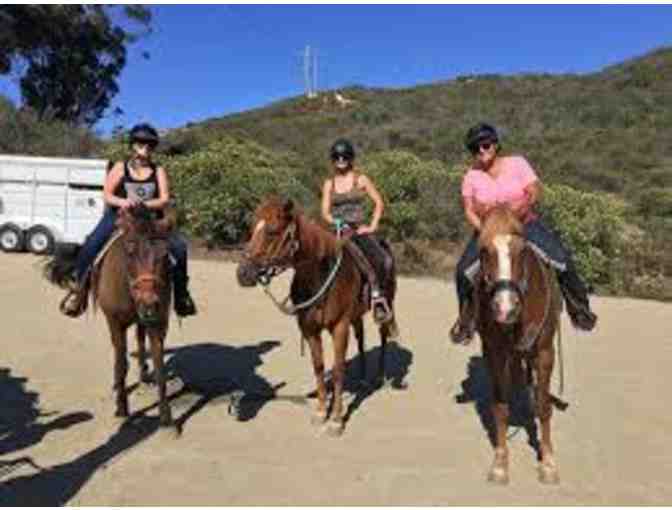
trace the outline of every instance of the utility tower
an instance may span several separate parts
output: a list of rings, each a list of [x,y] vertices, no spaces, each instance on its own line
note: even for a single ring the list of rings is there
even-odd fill
[[[317,86],[318,68],[318,56],[317,51],[313,49],[310,45],[307,45],[303,53],[303,72],[305,87],[305,93],[308,98],[313,98],[317,96],[318,84]]]

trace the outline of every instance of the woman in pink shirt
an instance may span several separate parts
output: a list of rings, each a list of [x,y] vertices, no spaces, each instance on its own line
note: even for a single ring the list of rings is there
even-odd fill
[[[560,285],[572,323],[578,328],[589,331],[593,329],[597,318],[590,309],[587,288],[579,276],[570,254],[557,235],[545,227],[534,213],[533,208],[541,195],[541,184],[535,172],[523,156],[499,156],[499,138],[495,128],[487,124],[479,124],[469,129],[464,143],[474,157],[473,165],[465,175],[462,184],[462,195],[466,219],[473,226],[475,233],[456,267],[456,285],[460,307],[460,315],[451,330],[451,338],[456,343],[466,343],[472,338],[475,330],[472,296],[473,287],[472,281],[479,269],[479,259],[477,237],[484,214],[492,207],[499,204],[508,204],[525,225],[526,238],[558,273]]]

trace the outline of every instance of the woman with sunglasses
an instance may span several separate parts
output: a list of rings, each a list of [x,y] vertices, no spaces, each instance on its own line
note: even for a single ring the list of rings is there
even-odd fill
[[[482,219],[491,207],[498,204],[508,204],[524,225],[526,239],[544,253],[557,271],[560,285],[571,321],[576,328],[589,331],[594,328],[597,318],[590,308],[587,289],[579,276],[571,255],[556,235],[544,226],[532,210],[541,196],[541,184],[535,172],[523,156],[500,156],[499,135],[493,126],[483,123],[472,127],[467,133],[465,140],[466,147],[473,156],[473,165],[465,175],[462,184],[462,195],[466,219],[475,231],[456,267],[456,285],[461,314],[450,332],[453,343],[466,343],[473,338],[475,327],[472,293],[473,287],[471,278],[477,273],[479,259],[477,237]]]
[[[391,256],[374,235],[377,231],[384,209],[384,203],[382,197],[371,179],[359,171],[354,165],[355,151],[351,142],[346,139],[339,139],[332,146],[330,152],[333,175],[323,183],[321,208],[322,216],[341,235],[350,237],[367,257],[382,259],[387,272],[392,264]],[[361,261],[368,266],[366,271],[371,287],[371,303],[374,319],[378,324],[392,319],[391,311],[381,288],[378,276],[368,261]],[[374,209],[370,223],[365,222],[365,202],[368,198],[374,203]]]
[[[85,283],[96,257],[114,232],[118,208],[127,209],[132,208],[141,202],[149,209],[159,214],[168,205],[170,192],[168,177],[164,168],[156,165],[152,160],[152,154],[159,142],[158,132],[151,125],[143,123],[135,126],[131,129],[129,142],[131,153],[128,160],[117,162],[109,168],[104,185],[104,199],[106,206],[103,216],[93,231],[86,239],[77,256],[75,272],[77,286],[66,299],[62,307],[63,312],[68,316],[77,317],[83,313],[83,303],[84,293],[80,292]],[[187,255],[187,246],[183,238],[173,232],[169,239],[169,250],[176,264],[173,269],[175,312],[182,317],[196,314],[196,308],[188,290]]]

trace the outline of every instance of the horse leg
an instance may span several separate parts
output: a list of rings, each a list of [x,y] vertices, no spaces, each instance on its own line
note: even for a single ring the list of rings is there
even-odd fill
[[[509,360],[506,353],[501,352],[489,353],[490,371],[493,384],[493,398],[492,411],[495,421],[495,446],[494,459],[488,474],[488,481],[506,485],[509,481],[509,455],[507,443],[507,435],[508,421],[510,412],[509,403],[511,392],[511,378]]]
[[[165,332],[153,330],[150,333],[151,348],[156,382],[159,396],[159,409],[160,425],[163,427],[173,426],[173,421],[170,406],[167,400],[166,393],[166,380],[164,371],[163,358],[164,353],[163,345]]]
[[[353,320],[353,327],[357,341],[359,358],[359,371],[360,385],[365,386],[366,384],[366,362],[364,348],[365,350],[365,335],[362,317]]]
[[[307,338],[311,352],[311,357],[316,383],[318,401],[318,405],[311,419],[311,423],[315,425],[322,425],[327,418],[326,395],[327,397],[326,387],[324,377],[324,363],[322,343],[322,339],[320,334],[312,335]]]
[[[114,352],[115,359],[114,364],[114,377],[113,388],[116,393],[116,405],[115,416],[125,418],[129,416],[128,398],[126,384],[126,378],[128,370],[126,332],[126,328],[123,328],[118,322],[113,319],[108,318],[108,324],[110,331]]]
[[[345,368],[345,362],[349,333],[349,321],[343,320],[336,325],[332,333],[334,349],[334,359],[332,371],[333,383],[333,407],[328,428],[328,434],[335,437],[341,435],[344,427],[343,416],[343,407],[342,396],[344,384]]]
[[[540,350],[536,360],[537,380],[537,412],[541,425],[541,459],[538,473],[540,482],[550,484],[554,484],[559,483],[559,472],[553,454],[553,449],[551,441],[551,429],[552,405],[550,395],[550,382],[554,361],[554,352],[552,348]]]
[[[146,331],[145,326],[137,325],[136,329],[138,364],[141,384],[150,384],[152,381],[149,372],[149,368],[146,359],[146,348],[145,344],[146,338]]]

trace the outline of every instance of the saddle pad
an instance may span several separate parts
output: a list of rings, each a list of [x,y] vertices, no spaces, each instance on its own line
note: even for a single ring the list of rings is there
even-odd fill
[[[107,252],[111,247],[123,234],[122,230],[117,229],[105,244],[93,262],[92,269],[97,270],[104,257]]]

